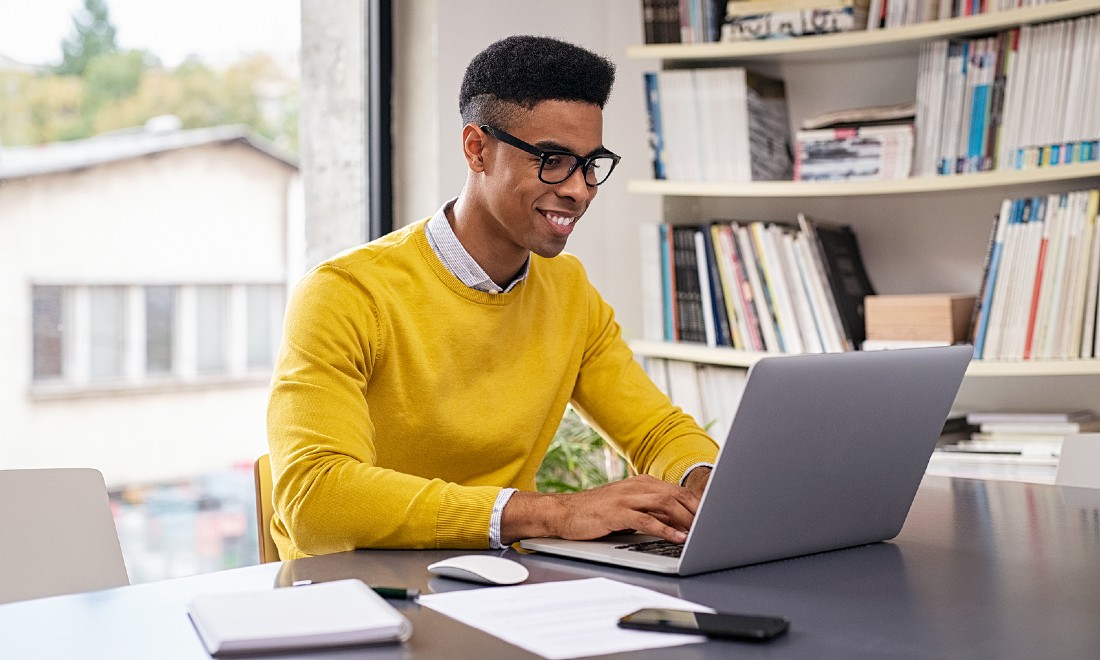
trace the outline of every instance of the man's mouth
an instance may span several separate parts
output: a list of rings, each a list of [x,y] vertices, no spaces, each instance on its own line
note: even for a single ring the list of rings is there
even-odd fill
[[[570,226],[577,220],[576,216],[561,215],[557,213],[549,211],[542,211],[542,215],[553,224],[565,228]]]

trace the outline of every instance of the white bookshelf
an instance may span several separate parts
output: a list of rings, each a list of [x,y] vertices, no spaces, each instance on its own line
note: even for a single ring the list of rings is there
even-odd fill
[[[630,180],[628,192],[661,198],[663,222],[694,224],[723,219],[792,222],[798,211],[826,221],[853,225],[873,284],[879,293],[923,293],[976,292],[981,288],[982,269],[992,223],[1003,199],[1100,187],[1100,163],[1092,162],[1019,171],[997,171],[938,177],[917,177],[896,181],[836,182],[771,181],[738,183]],[[1023,25],[1100,13],[1100,0],[1065,0],[1040,6],[888,29],[758,42],[647,45],[628,48],[628,58],[657,61],[665,69],[705,66],[740,66],[785,80],[793,129],[804,118],[843,108],[901,103],[915,99],[918,53],[922,44],[935,40],[987,33]],[[973,361],[955,406],[965,410],[1090,408],[1100,413],[1100,359],[1081,360]],[[675,342],[636,340],[630,344],[639,357],[745,369],[769,354]],[[1052,467],[1046,464],[1043,479],[1049,479]],[[637,112],[646,112],[640,98]]]

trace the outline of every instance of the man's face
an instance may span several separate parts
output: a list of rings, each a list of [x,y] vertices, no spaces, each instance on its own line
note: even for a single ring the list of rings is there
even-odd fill
[[[562,183],[548,184],[539,179],[540,158],[486,135],[485,172],[486,198],[497,240],[504,242],[497,248],[517,248],[549,258],[561,253],[578,221],[594,198],[598,189],[587,185],[580,166]],[[498,127],[519,139],[546,151],[565,151],[587,157],[602,150],[602,110],[590,103],[563,101],[543,101],[530,111],[518,115],[522,119],[509,126]]]

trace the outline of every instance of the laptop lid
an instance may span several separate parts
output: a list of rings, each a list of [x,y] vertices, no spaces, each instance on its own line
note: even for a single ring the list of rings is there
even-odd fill
[[[767,357],[751,366],[740,403],[679,560],[621,549],[624,540],[566,541],[555,539],[528,539],[521,547],[649,570],[688,575],[886,540],[895,537],[900,531],[973,353],[970,345],[885,351]]]

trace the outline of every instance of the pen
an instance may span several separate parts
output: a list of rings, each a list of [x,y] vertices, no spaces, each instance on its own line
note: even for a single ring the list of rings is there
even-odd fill
[[[417,589],[409,589],[397,587],[392,587],[368,585],[371,590],[385,598],[412,600],[418,597],[421,592]],[[291,586],[301,586],[313,584],[313,580],[302,580],[294,581]]]

